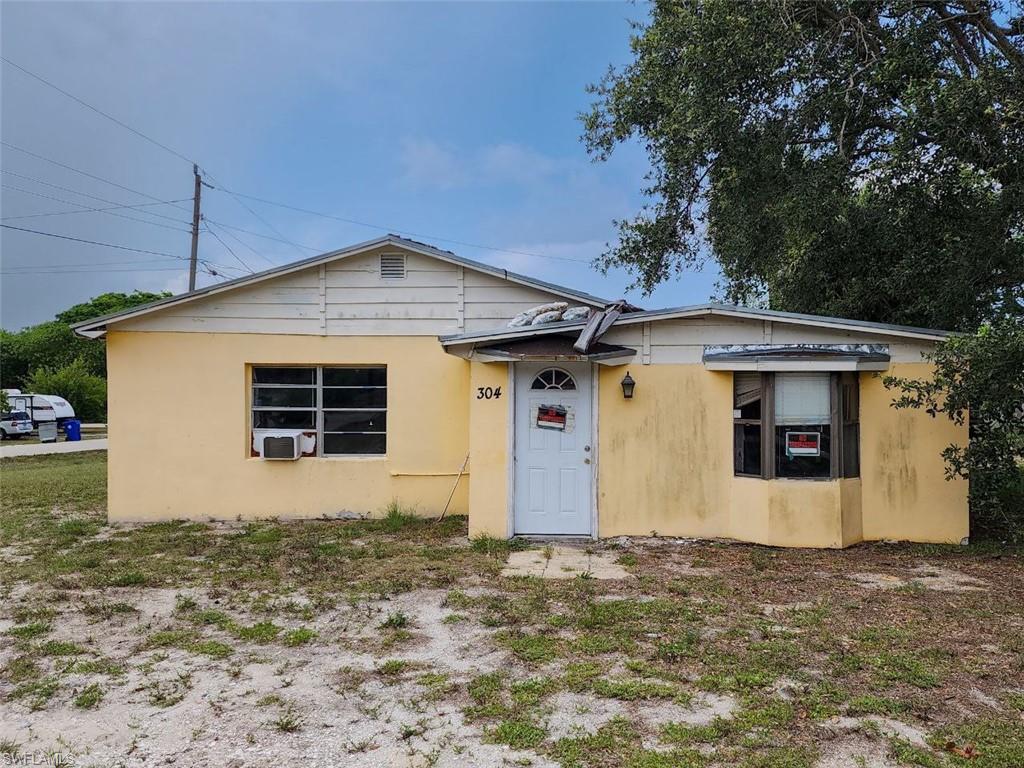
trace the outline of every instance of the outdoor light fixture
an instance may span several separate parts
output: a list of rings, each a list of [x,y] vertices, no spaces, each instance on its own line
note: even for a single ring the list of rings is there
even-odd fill
[[[627,373],[621,382],[624,399],[632,399],[635,386],[635,381],[627,370]]]

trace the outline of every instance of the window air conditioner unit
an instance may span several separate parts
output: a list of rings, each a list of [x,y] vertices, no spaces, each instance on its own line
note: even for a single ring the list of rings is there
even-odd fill
[[[298,460],[302,454],[301,435],[264,435],[260,445],[260,455],[263,460]]]

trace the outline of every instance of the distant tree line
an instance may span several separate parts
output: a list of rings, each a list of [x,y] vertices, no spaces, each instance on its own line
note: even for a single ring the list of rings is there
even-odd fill
[[[105,293],[87,302],[77,304],[56,315],[55,319],[14,332],[0,330],[0,388],[16,388],[26,392],[59,395],[70,402],[79,418],[85,421],[106,421],[106,363],[105,340],[81,338],[71,329],[73,324],[165,298],[172,294],[136,291],[131,293]]]

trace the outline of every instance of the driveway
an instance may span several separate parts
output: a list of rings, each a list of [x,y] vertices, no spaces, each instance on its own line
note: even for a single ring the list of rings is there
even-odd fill
[[[108,450],[108,438],[93,439],[71,442],[41,443],[18,445],[6,444],[0,447],[0,458],[4,458],[90,451]]]

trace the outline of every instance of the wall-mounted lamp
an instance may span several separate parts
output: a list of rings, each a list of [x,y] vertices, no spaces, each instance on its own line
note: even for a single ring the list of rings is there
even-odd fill
[[[633,397],[635,385],[635,381],[628,372],[621,381],[621,385],[624,399],[632,399]]]

